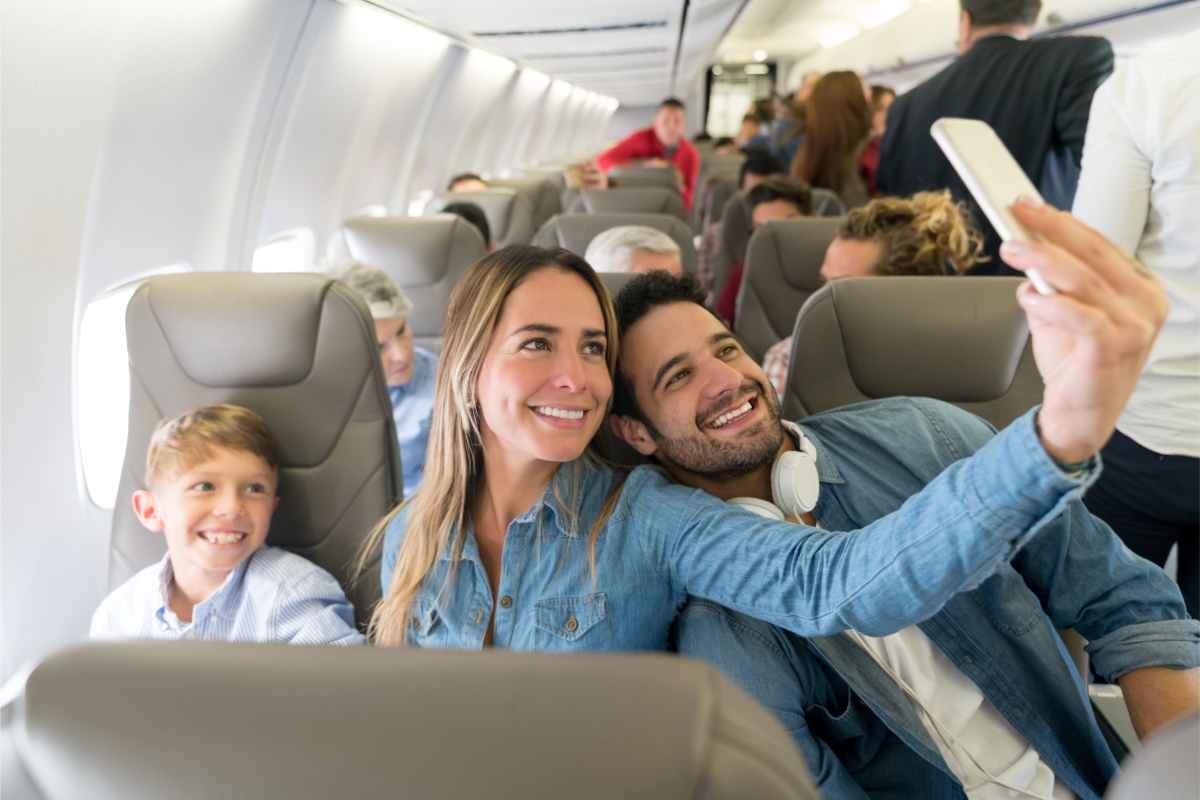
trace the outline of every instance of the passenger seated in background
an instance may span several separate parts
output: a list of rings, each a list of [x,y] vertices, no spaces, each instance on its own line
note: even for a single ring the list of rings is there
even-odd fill
[[[453,177],[449,182],[448,187],[448,191],[455,192],[472,192],[485,191],[489,188],[487,182],[477,175],[472,173],[465,173]]]
[[[438,355],[415,345],[406,316],[413,304],[385,272],[375,267],[352,260],[338,265],[331,273],[360,295],[367,304],[372,314],[384,372],[393,407],[393,416],[400,448],[405,499],[411,497],[422,484],[428,443],[438,361]]]
[[[588,245],[584,258],[597,272],[630,273],[645,273],[661,269],[673,275],[683,274],[679,246],[670,236],[654,228],[636,225],[627,225],[611,228],[597,235]]]
[[[457,202],[448,204],[442,208],[442,212],[456,214],[469,222],[479,230],[487,247],[487,253],[493,252],[497,244],[491,237],[490,227],[484,212],[477,204],[466,202]]]
[[[864,205],[875,195],[874,175],[877,166],[880,140],[873,128],[873,111],[868,101],[869,92],[864,87],[858,75],[851,71],[825,73],[816,83],[806,106],[806,132],[804,141],[791,163],[790,174],[816,188],[828,189],[839,195],[848,208]]]
[[[747,154],[739,170],[738,191],[743,194],[747,193],[770,177],[782,176],[786,173],[782,163],[772,155],[762,150],[751,150]],[[698,272],[702,283],[708,292],[712,292],[715,279],[714,273],[723,227],[723,209],[713,209],[713,220],[703,232],[698,253]]]
[[[662,101],[657,111],[651,128],[636,131],[596,158],[599,167],[606,172],[613,167],[635,162],[662,162],[672,164],[677,171],[682,199],[686,208],[691,210],[700,166],[700,158],[697,150],[684,136],[686,125],[686,117],[683,103],[673,98]]]
[[[765,148],[770,141],[764,131],[764,127],[761,119],[756,113],[748,113],[743,118],[737,141],[738,148],[743,151]]]
[[[737,142],[731,137],[723,136],[717,138],[714,143],[714,153],[718,155],[727,155],[736,154],[738,150]]]
[[[767,178],[745,195],[751,212],[751,232],[773,220],[813,216],[811,188],[803,182],[786,176]],[[744,262],[740,262],[732,268],[717,302],[716,311],[733,328],[736,322],[736,300],[741,285],[744,269]]]
[[[951,599],[929,619],[883,637],[852,631],[805,639],[707,600],[690,599],[678,621],[678,652],[712,662],[774,713],[791,732],[826,800],[874,798],[1010,798],[1009,788],[1032,798],[1099,798],[1117,768],[1052,626],[1073,627],[1086,637],[1097,673],[1121,684],[1140,737],[1200,705],[1200,622],[1188,618],[1178,590],[1158,567],[1135,556],[1075,498],[996,575]],[[631,280],[617,296],[618,324],[623,331],[611,419],[614,432],[679,483],[768,516],[831,530],[856,530],[901,507],[948,467],[994,441],[994,428],[976,416],[940,401],[901,397],[870,401],[809,416],[797,424],[781,422],[779,400],[760,369],[704,304],[704,293],[695,278],[654,273]],[[1139,280],[1108,244],[1106,268],[1125,270],[1123,282]],[[795,476],[773,491],[773,470],[782,458]],[[832,558],[817,586],[835,585],[843,573]],[[921,576],[894,574],[894,581],[920,583]]]
[[[882,85],[871,85],[870,89],[873,114],[872,121],[874,130],[877,135],[882,135],[886,130],[886,122],[888,110],[895,99],[896,95],[895,91],[890,87]]]
[[[820,272],[823,283],[844,277],[867,276],[924,275],[932,276],[961,274],[982,258],[982,236],[963,203],[956,203],[947,192],[921,192],[909,199],[877,198],[865,206],[850,211],[839,226],[835,239],[828,247]],[[767,349],[761,366],[779,395],[783,398],[793,337],[789,336]]]
[[[138,573],[103,600],[93,617],[90,634],[93,639],[129,638],[354,645],[366,643],[355,627],[353,609],[335,578],[305,558],[264,544],[278,497],[279,442],[267,423],[252,411],[238,406],[215,404],[200,407],[158,424],[147,452],[145,478],[148,489],[134,492],[132,502],[137,517],[149,531],[164,533],[169,551],[161,561]]]

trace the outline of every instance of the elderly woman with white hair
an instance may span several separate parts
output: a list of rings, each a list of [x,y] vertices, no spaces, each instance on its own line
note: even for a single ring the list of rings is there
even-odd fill
[[[412,309],[412,303],[399,287],[380,269],[355,260],[347,260],[336,265],[330,272],[361,296],[371,310],[383,367],[393,407],[393,413],[402,462],[404,498],[409,498],[422,484],[432,414],[438,358],[435,354],[414,345],[412,332],[405,315]]]
[[[663,269],[675,276],[683,273],[679,246],[670,236],[654,228],[638,225],[625,225],[608,229],[594,238],[588,246],[584,258],[597,272],[646,273]]]

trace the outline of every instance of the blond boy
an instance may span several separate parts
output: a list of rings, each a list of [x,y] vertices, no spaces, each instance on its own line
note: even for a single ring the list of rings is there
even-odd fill
[[[354,626],[353,609],[334,577],[304,558],[264,544],[277,498],[279,443],[266,421],[250,410],[229,404],[204,405],[158,425],[147,454],[146,491],[135,491],[132,500],[135,512],[146,529],[165,534],[169,551],[160,562],[143,570],[107,596],[93,616],[90,637],[98,639],[130,638],[276,642],[349,645],[366,643]]]

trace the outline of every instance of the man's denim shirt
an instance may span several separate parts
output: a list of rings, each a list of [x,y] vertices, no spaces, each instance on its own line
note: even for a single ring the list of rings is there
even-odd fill
[[[1200,666],[1200,623],[1188,618],[1178,588],[1158,567],[1131,553],[1107,526],[1075,500],[1019,551],[1011,562],[974,589],[956,595],[919,626],[1034,747],[1051,768],[1081,797],[1099,799],[1117,766],[1094,721],[1083,684],[1052,627],[1073,628],[1085,637],[1095,672],[1111,681],[1139,667],[1160,666],[1180,669]],[[924,798],[963,797],[961,790],[902,690],[845,635],[800,638],[705,600],[693,600],[680,617],[679,651],[714,663],[779,717],[795,737],[824,795],[831,800],[868,797],[861,785],[875,788],[872,798],[887,796],[899,786]],[[996,437],[988,423],[954,407],[934,401],[898,398],[867,402],[808,417],[798,423],[817,444],[821,496],[813,514],[824,528],[854,530],[897,510],[952,464],[1030,424],[1025,416]],[[1005,467],[979,479],[975,491],[1005,493],[1011,477]],[[910,577],[916,582],[931,576],[941,566],[929,561]]]
[[[509,524],[504,542],[494,622],[494,645],[523,650],[665,650],[671,625],[689,595],[708,599],[806,636],[827,636],[852,627],[872,636],[886,635],[934,615],[953,595],[976,586],[1002,568],[1027,541],[1064,512],[1097,471],[1093,468],[1074,478],[1058,469],[1040,445],[1031,412],[982,447],[976,457],[951,464],[897,513],[858,529],[847,520],[846,531],[824,530],[766,519],[695,490],[671,483],[654,469],[641,466],[629,475],[613,511],[596,538],[594,575],[587,556],[590,526],[622,474],[583,458],[563,465],[539,502]],[[418,590],[408,640],[423,647],[480,649],[493,611],[492,596],[470,523],[460,536],[455,532]],[[900,401],[887,426],[892,437],[907,427],[927,429],[926,418],[936,418],[948,443],[966,440],[977,423],[970,415],[936,414],[925,401]],[[382,585],[389,586],[412,504],[403,507],[386,530],[381,573]],[[855,427],[835,415],[820,430]]]

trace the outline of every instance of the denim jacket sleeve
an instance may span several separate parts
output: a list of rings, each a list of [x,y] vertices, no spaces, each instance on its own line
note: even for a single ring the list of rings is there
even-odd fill
[[[640,539],[651,565],[680,592],[706,598],[805,636],[829,635],[851,627],[873,637],[887,635],[934,615],[953,594],[975,587],[1009,561],[1022,546],[1062,513],[1099,474],[1096,465],[1075,478],[1058,470],[1041,445],[1033,423],[1037,407],[1008,426],[971,457],[953,463],[896,512],[854,532],[835,532],[764,519],[698,491],[661,483],[653,489],[662,497],[641,497],[633,513],[639,514]]]
[[[1087,646],[1096,672],[1111,681],[1134,669],[1151,666],[1185,669],[1200,666],[1200,621],[1189,619],[1178,588],[1158,566],[1132,553],[1104,522],[1092,516],[1078,500],[1014,559],[1013,565],[1038,598],[1057,627],[1075,629],[1090,642]]]

